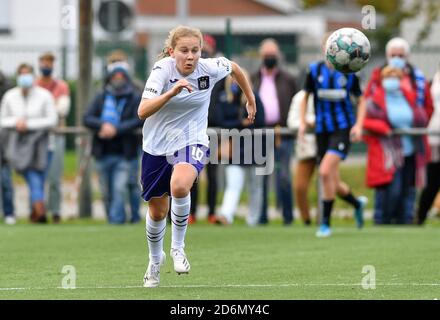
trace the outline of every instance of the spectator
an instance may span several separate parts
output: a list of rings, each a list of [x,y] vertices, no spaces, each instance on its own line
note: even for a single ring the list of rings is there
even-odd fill
[[[10,166],[6,160],[4,146],[6,141],[4,141],[4,130],[0,129],[0,169],[1,193],[0,198],[2,203],[3,211],[5,219],[5,224],[9,225],[13,225],[16,223],[14,203],[14,190],[12,181],[11,176],[11,170]],[[13,87],[4,74],[0,70],[0,102],[5,92]]]
[[[4,96],[2,101],[0,121],[0,127],[7,129],[6,146],[6,156],[7,160],[13,168],[24,176],[30,190],[31,211],[30,222],[47,223],[45,204],[44,193],[45,172],[47,167],[48,157],[48,142],[49,130],[57,125],[57,115],[53,98],[48,90],[34,86],[34,78],[33,67],[28,64],[21,64],[17,70],[17,82],[18,86],[7,91]]]
[[[416,104],[425,109],[429,118],[432,115],[433,109],[429,86],[421,70],[409,63],[410,47],[408,43],[405,39],[396,37],[391,39],[386,46],[386,55],[387,63],[374,69],[371,76],[364,93],[365,98],[367,98],[374,93],[374,89],[381,84],[381,70],[388,64],[403,71],[403,77],[407,79],[411,85],[411,89],[416,96]],[[408,193],[408,197],[404,200],[406,204],[404,208],[405,213],[404,214],[406,223],[412,223],[414,215],[414,205],[416,194],[416,188],[411,186]],[[380,198],[382,194],[375,192],[375,222],[380,224],[381,218],[381,212],[380,210],[383,206],[383,200]]]
[[[218,215],[218,221],[222,224],[231,224],[237,209],[244,184],[246,175],[248,176],[249,212],[246,219],[248,225],[253,226],[258,224],[261,207],[263,180],[263,175],[257,175],[256,170],[257,166],[254,160],[254,138],[249,139],[243,138],[232,137],[233,140],[241,139],[238,145],[233,144],[226,138],[222,138],[222,143],[227,143],[226,152],[228,157],[234,154],[240,155],[239,159],[240,163],[231,163],[225,166],[226,182],[226,187],[221,208]],[[223,128],[240,130],[264,127],[264,108],[258,94],[254,92],[257,110],[255,122],[251,125],[246,110],[246,100],[245,96],[235,80],[230,76],[226,76],[224,89],[220,91],[216,112],[217,123]],[[252,161],[245,161],[245,152],[252,154]],[[247,72],[243,69],[244,74],[248,77]]]
[[[48,164],[48,201],[47,205],[48,211],[52,213],[54,223],[59,223],[61,218],[62,188],[61,190],[64,167],[65,147],[66,139],[64,134],[51,134],[49,137],[49,148],[50,152]],[[53,75],[55,56],[49,52],[40,56],[39,61],[39,65],[41,76],[37,80],[35,84],[51,92],[54,99],[58,117],[58,128],[62,128],[66,126],[66,118],[70,110],[70,93],[69,88],[66,82],[60,79],[55,79]]]
[[[137,156],[129,161],[130,163],[130,172],[128,182],[128,195],[130,211],[130,223],[137,223],[141,221],[140,212],[140,197],[141,193],[140,184],[140,155],[142,150],[139,146]],[[131,71],[128,63],[128,58],[124,51],[118,49],[113,51],[108,55],[107,60],[108,65],[107,68],[107,73],[110,73],[115,66],[125,68],[128,74]],[[135,89],[140,96],[143,90],[143,83],[137,80],[132,78],[132,81]],[[137,135],[136,138],[140,147],[142,143],[141,135]]]
[[[305,225],[311,225],[311,220],[308,196],[308,191],[317,162],[317,151],[316,138],[313,133],[309,133],[305,135],[303,140],[297,139],[295,146],[295,155],[297,160],[294,172],[295,179],[294,182],[294,192],[295,196],[302,220]],[[288,116],[287,124],[290,129],[298,130],[300,121],[300,104],[304,98],[305,90],[301,90],[293,97]],[[315,127],[315,115],[313,103],[313,95],[309,95],[306,119],[307,125],[310,129]]]
[[[109,223],[114,224],[123,224],[126,220],[124,206],[130,172],[130,162],[138,157],[139,149],[139,139],[135,130],[141,127],[142,123],[137,116],[137,108],[140,101],[140,97],[133,85],[124,63],[114,63],[110,69],[105,81],[103,90],[96,95],[84,116],[84,124],[94,132],[93,139],[92,153],[96,160],[96,164],[106,211]]]
[[[427,214],[433,203],[440,188],[440,135],[430,135],[428,138],[431,150],[431,159],[427,167],[427,184],[421,193],[417,215],[417,223],[421,225],[426,221]],[[434,111],[427,129],[439,132],[440,130],[440,66],[434,77],[431,88],[431,92],[433,100]]]
[[[381,70],[381,84],[375,86],[367,101],[367,115],[363,127],[371,133],[365,136],[365,140],[368,145],[367,185],[375,188],[380,205],[381,219],[379,220],[375,212],[376,222],[386,224],[394,223],[401,224],[406,223],[405,208],[414,206],[414,198],[412,203],[407,202],[411,189],[416,185],[421,185],[427,157],[427,145],[426,136],[421,137],[401,136],[391,135],[391,131],[396,128],[400,129],[418,127],[423,127],[427,125],[427,116],[423,107],[417,105],[417,95],[402,70],[391,66],[387,66]]]
[[[205,171],[207,176],[207,192],[206,196],[208,203],[208,223],[217,223],[215,212],[217,199],[218,181],[217,177],[218,173],[218,164],[208,162],[205,167]],[[211,93],[208,117],[208,127],[217,127],[219,125],[215,116],[219,97],[219,93],[222,88],[224,88],[224,79],[223,79],[216,83]],[[203,34],[203,46],[201,56],[203,58],[214,58],[216,55],[216,41],[214,37],[208,34]],[[191,205],[188,223],[192,224],[196,222],[196,215],[198,203],[198,185],[196,182],[191,189]],[[212,140],[214,137],[210,137]]]
[[[259,51],[262,65],[258,71],[252,78],[253,86],[259,94],[264,106],[265,118],[265,126],[275,128],[280,126],[285,127],[292,98],[297,91],[296,81],[293,76],[283,69],[280,65],[281,54],[278,44],[275,39],[267,38],[261,43]],[[290,167],[290,161],[293,148],[293,137],[289,136],[276,137],[274,154],[275,162],[276,184],[278,203],[282,203],[282,212],[284,224],[289,226],[293,221],[293,206],[292,187]],[[267,211],[268,207],[268,193],[269,177],[264,175],[263,192],[263,201],[260,219],[260,224],[266,224],[268,221]]]

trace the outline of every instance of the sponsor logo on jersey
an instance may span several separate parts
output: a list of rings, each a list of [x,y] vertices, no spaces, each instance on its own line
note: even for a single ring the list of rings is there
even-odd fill
[[[348,82],[346,77],[342,75],[342,76],[339,77],[338,82],[339,86],[341,87],[345,87],[347,85],[347,81]]]
[[[159,92],[155,89],[153,88],[145,88],[146,93],[147,92],[150,92],[156,94]]]
[[[347,93],[346,89],[318,89],[317,92],[318,98],[324,100],[333,102],[342,101],[347,97]]]

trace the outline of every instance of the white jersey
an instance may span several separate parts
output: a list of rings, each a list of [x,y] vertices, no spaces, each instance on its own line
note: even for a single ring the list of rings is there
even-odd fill
[[[145,120],[143,127],[143,151],[153,155],[168,155],[189,145],[200,144],[209,147],[209,140],[206,132],[208,121],[208,112],[211,93],[215,84],[232,72],[231,62],[224,57],[206,59],[200,58],[196,68],[191,74],[185,77],[180,74],[176,67],[175,58],[168,57],[156,62],[146,83],[145,89],[142,97],[148,99],[156,97],[170,90],[179,79],[186,79],[194,90],[190,94],[185,88],[177,95],[172,98],[157,112]]]

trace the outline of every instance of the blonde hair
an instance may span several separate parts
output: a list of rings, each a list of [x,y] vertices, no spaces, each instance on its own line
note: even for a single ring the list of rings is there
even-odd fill
[[[186,26],[177,26],[169,32],[168,38],[165,40],[164,47],[158,57],[160,59],[170,56],[169,51],[170,48],[175,48],[177,42],[180,38],[187,37],[195,37],[199,39],[200,43],[200,48],[204,47],[203,46],[203,35],[199,29]]]

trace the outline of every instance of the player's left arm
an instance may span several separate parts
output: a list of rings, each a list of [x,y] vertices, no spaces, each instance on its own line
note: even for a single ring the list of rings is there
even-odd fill
[[[252,90],[251,86],[247,78],[243,72],[239,65],[231,61],[232,71],[231,75],[236,81],[242,90],[246,97],[247,101],[246,107],[249,121],[253,123],[255,119],[256,109],[256,104],[255,97]]]

